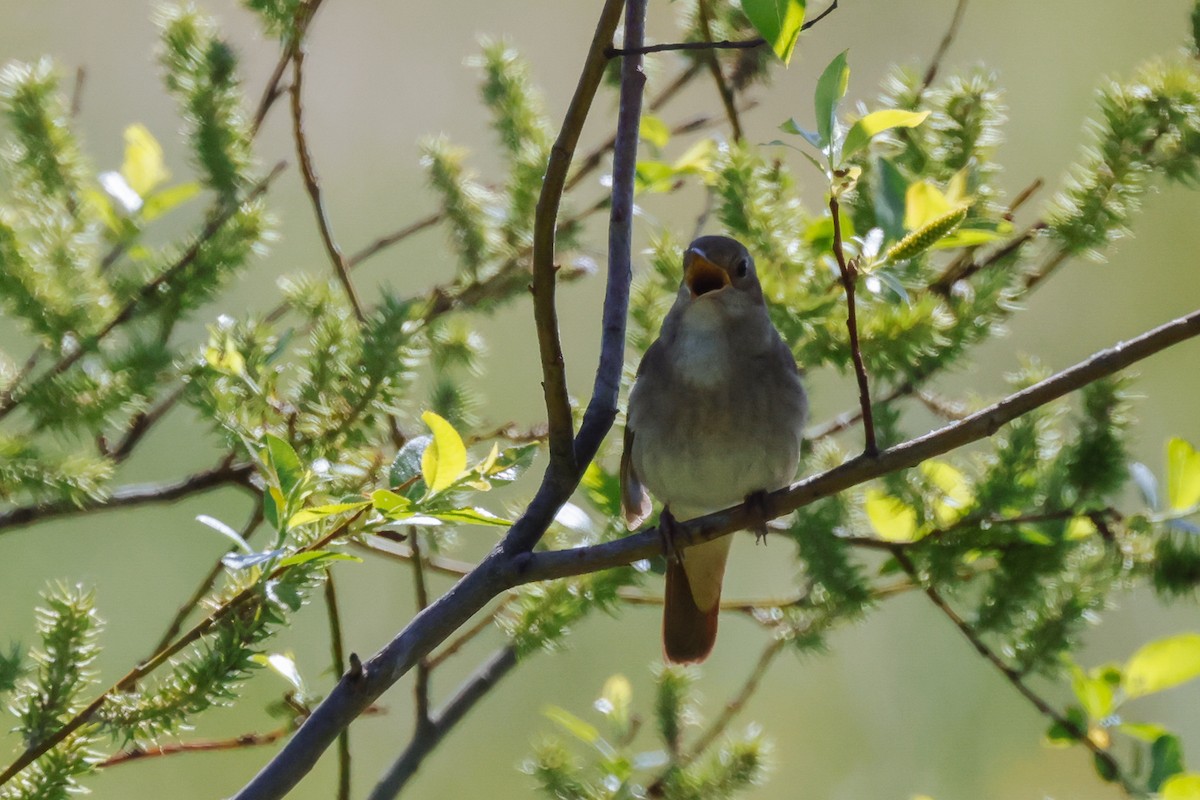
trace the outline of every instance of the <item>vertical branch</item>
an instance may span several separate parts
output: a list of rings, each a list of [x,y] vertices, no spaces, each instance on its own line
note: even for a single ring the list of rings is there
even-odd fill
[[[552,148],[536,209],[533,234],[532,279],[533,308],[542,365],[543,383],[549,431],[550,469],[552,480],[563,485],[573,482],[578,474],[575,455],[573,422],[566,382],[555,301],[557,266],[554,262],[556,222],[567,174],[583,125],[604,73],[606,63],[605,48],[610,45],[621,13],[622,0],[606,0],[577,85],[558,136]]]
[[[306,11],[302,20],[298,21],[296,37],[291,50],[292,72],[292,83],[290,87],[293,134],[304,184],[313,208],[321,238],[332,265],[359,322],[365,324],[366,318],[349,275],[349,265],[334,237],[323,202],[318,178],[308,145],[303,125],[302,89],[304,60],[306,55],[304,41],[308,25],[321,1],[317,0]]]
[[[743,135],[732,89],[726,80],[721,68],[716,49],[710,48],[705,51],[704,58],[713,77],[727,117],[730,124],[735,141],[743,140]],[[712,46],[713,40],[710,24],[710,10],[708,0],[700,0],[698,4],[698,12],[703,36],[706,43]],[[631,46],[626,43],[626,47]]]
[[[337,676],[342,674],[346,664],[344,652],[342,626],[335,584],[332,570],[327,569],[324,594],[330,630],[331,655],[333,664],[333,674]],[[351,792],[351,756],[349,736],[349,728],[345,728],[338,737],[338,781],[337,800],[350,800]]]
[[[858,331],[855,296],[857,276],[857,266],[848,263],[845,257],[840,220],[840,209],[836,194],[830,196],[829,206],[832,217],[834,234],[833,250],[838,264],[841,279],[846,295],[848,307],[847,325],[852,358],[857,379],[865,437],[864,453],[870,457],[876,456],[878,452],[872,412],[867,373],[862,357]]]
[[[626,328],[632,272],[631,262],[634,183],[645,75],[640,54],[623,57],[621,68],[621,86],[617,128],[614,144],[613,171],[608,243],[608,267],[602,326],[601,352],[591,399],[584,415],[575,449],[582,465],[590,462],[615,417],[625,350]],[[640,48],[644,40],[646,0],[628,0],[625,18],[624,41],[627,48]]]
[[[429,690],[430,666],[428,659],[424,657],[417,661],[414,687],[416,720],[414,736],[419,735],[422,730],[430,724],[429,703]],[[425,576],[425,567],[419,539],[419,529],[414,526],[409,528],[409,539],[412,555],[410,562],[413,567],[417,610],[418,614],[429,606],[429,599]]]
[[[924,76],[920,89],[921,94],[932,84],[936,77],[942,61],[957,35],[967,4],[967,0],[957,0],[957,4],[950,24],[937,49]]]

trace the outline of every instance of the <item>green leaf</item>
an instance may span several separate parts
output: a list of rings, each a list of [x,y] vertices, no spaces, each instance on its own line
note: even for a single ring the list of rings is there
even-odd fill
[[[266,445],[263,455],[263,460],[267,463],[277,476],[280,489],[285,497],[290,497],[295,489],[304,479],[304,470],[298,456],[290,443],[268,432],[263,438]]]
[[[304,681],[294,661],[294,657],[289,654],[274,653],[270,654],[257,653],[251,656],[251,661],[267,667],[282,677],[298,691],[304,693]]]
[[[1160,800],[1200,800],[1200,773],[1180,773],[1170,777],[1160,786]]]
[[[629,725],[632,702],[632,688],[628,679],[623,674],[615,674],[607,679],[603,687],[601,696],[596,703],[596,708],[609,719],[622,734],[626,731]]]
[[[669,140],[671,135],[670,129],[661,118],[651,115],[644,115],[641,119],[639,133],[640,138],[660,150],[665,147]]]
[[[197,515],[196,520],[202,524],[220,533],[229,539],[244,553],[249,554],[255,552],[241,535],[231,527],[209,515]]]
[[[598,729],[559,706],[547,706],[542,711],[543,715],[580,741],[589,744],[594,744],[601,738]]]
[[[892,542],[912,542],[918,538],[917,515],[915,510],[900,500],[877,489],[868,489],[865,494],[865,508],[870,524],[880,538]]]
[[[1151,792],[1157,792],[1170,777],[1182,773],[1184,768],[1182,746],[1178,736],[1167,734],[1156,739],[1151,747],[1151,770],[1147,785]]]
[[[1141,740],[1150,743],[1167,734],[1167,730],[1160,725],[1149,723],[1142,723],[1122,722],[1116,726],[1119,731],[1127,735]]]
[[[462,439],[452,425],[442,417],[431,411],[427,411],[422,414],[422,419],[432,432],[433,438],[431,443],[424,451],[421,458],[421,471],[430,494],[436,494],[452,486],[466,469],[467,455]]]
[[[1167,444],[1167,469],[1168,501],[1172,510],[1182,510],[1191,508],[1200,502],[1200,455],[1188,441],[1173,437]]]
[[[972,228],[961,228],[944,237],[933,245],[933,249],[946,249],[970,247],[975,247],[993,242],[1004,238],[1007,234],[998,229]]]
[[[372,505],[367,501],[360,502],[329,504],[300,510],[288,520],[288,529],[311,523],[329,516],[357,510]]]
[[[899,109],[887,109],[868,114],[855,122],[846,135],[843,146],[842,156],[845,160],[867,145],[873,137],[885,131],[896,128],[911,128],[919,125],[930,115],[930,111],[915,112]]]
[[[186,182],[154,193],[145,200],[140,212],[141,219],[147,222],[152,221],[189,200],[200,192],[202,185],[198,182]]]
[[[349,554],[332,551],[315,550],[298,553],[283,559],[278,563],[277,567],[284,568],[321,560],[330,561],[347,561],[362,562],[361,558]]]
[[[716,141],[711,138],[706,138],[697,142],[680,156],[672,165],[676,172],[702,175],[711,170],[713,161],[719,152]]]
[[[823,147],[819,134],[801,127],[794,118],[791,118],[780,125],[780,129],[784,132],[800,136],[815,148],[819,150]]]
[[[770,45],[775,53],[786,65],[790,62],[797,39],[803,26],[805,13],[805,0],[743,0],[742,7],[744,12],[757,31]]]
[[[1085,539],[1097,533],[1097,529],[1094,521],[1089,517],[1082,514],[1071,519],[1068,524],[1064,534],[1064,539],[1068,541],[1075,541]]]
[[[903,238],[905,231],[903,223],[905,211],[905,196],[907,188],[907,180],[891,160],[879,158],[876,162],[876,167],[873,171],[875,189],[873,199],[876,222],[884,231],[888,240],[897,240]]]
[[[465,508],[432,512],[421,512],[421,516],[449,524],[468,524],[501,527],[511,526],[512,522],[497,516],[481,508]]]
[[[124,131],[125,147],[124,161],[120,171],[129,186],[143,199],[156,187],[169,178],[170,174],[164,166],[162,147],[151,133],[141,124],[132,124]]]
[[[433,440],[431,436],[419,436],[411,439],[402,446],[394,459],[389,471],[389,483],[392,488],[403,486],[413,479],[421,475],[422,456]]]
[[[638,161],[635,170],[635,193],[666,193],[671,191],[677,182],[678,172],[673,166],[663,161]]]
[[[845,94],[848,86],[849,70],[847,63],[847,51],[843,51],[831,61],[818,80],[814,100],[818,136],[822,149],[830,146],[835,128],[838,105]]]
[[[1185,633],[1147,644],[1134,653],[1125,666],[1123,688],[1129,698],[1139,697],[1171,688],[1200,676],[1200,633]]]
[[[380,489],[375,491],[371,495],[371,502],[375,509],[386,516],[394,518],[395,516],[410,513],[412,509],[412,503],[408,498],[389,490]]]
[[[1072,664],[1071,677],[1072,689],[1089,718],[1093,720],[1100,720],[1113,712],[1116,682],[1112,680],[1110,671],[1102,670],[1092,670],[1089,674],[1079,667]]]
[[[538,443],[534,442],[509,448],[501,451],[488,470],[485,476],[495,485],[506,485],[515,482],[531,466],[538,449]]]

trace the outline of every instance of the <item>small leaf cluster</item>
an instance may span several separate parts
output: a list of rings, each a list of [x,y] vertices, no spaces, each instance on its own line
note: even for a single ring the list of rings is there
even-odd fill
[[[690,691],[697,675],[692,670],[671,666],[657,667],[653,714],[659,747],[648,750],[639,745],[643,719],[634,710],[632,687],[623,675],[610,676],[594,706],[604,722],[599,727],[558,706],[547,707],[543,713],[587,755],[586,761],[576,755],[565,739],[546,735],[523,766],[547,797],[580,800],[612,800],[650,796],[679,800],[740,797],[760,783],[765,775],[768,744],[756,729],[728,736],[698,752],[685,749],[683,730],[700,722]]]

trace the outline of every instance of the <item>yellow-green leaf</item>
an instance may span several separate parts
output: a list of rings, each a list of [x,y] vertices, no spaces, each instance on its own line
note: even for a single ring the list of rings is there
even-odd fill
[[[876,489],[867,489],[865,497],[865,508],[870,524],[880,538],[892,542],[910,542],[918,539],[917,515],[915,510],[900,500]]]
[[[1123,688],[1128,697],[1134,698],[1168,689],[1200,676],[1200,633],[1185,633],[1146,644],[1130,658],[1124,670]]]
[[[916,231],[952,211],[953,207],[944,193],[928,180],[919,180],[909,185],[906,191],[904,227],[910,231]]]
[[[412,504],[408,498],[389,490],[382,489],[374,491],[371,495],[371,502],[374,508],[386,516],[392,517],[410,512]]]
[[[1173,437],[1167,444],[1167,470],[1168,500],[1173,510],[1181,510],[1193,507],[1200,501],[1200,455],[1188,441]]]
[[[922,475],[942,493],[942,497],[933,503],[933,510],[937,523],[942,526],[950,525],[962,517],[973,501],[973,493],[964,475],[953,466],[943,461],[930,460],[921,463],[918,468]]]
[[[141,209],[141,218],[148,223],[161,216],[195,196],[200,192],[202,185],[198,182],[193,181],[179,184],[154,193],[146,199]]]
[[[124,131],[125,147],[124,161],[120,171],[130,188],[143,198],[156,187],[169,178],[170,174],[164,166],[162,147],[149,131],[141,124],[132,124]]]
[[[641,118],[639,134],[641,139],[659,149],[665,147],[671,137],[670,129],[661,118],[651,115],[645,115]]]
[[[900,109],[886,109],[868,114],[855,122],[846,135],[843,146],[843,158],[848,158],[868,144],[873,137],[885,131],[896,128],[911,128],[919,125],[930,115],[930,111],[917,112]]]
[[[628,679],[623,674],[615,674],[608,678],[603,687],[601,697],[596,704],[597,708],[617,725],[623,728],[629,724],[632,699],[632,688]]]
[[[743,11],[759,33],[768,43],[776,54],[785,64],[789,63],[798,37],[804,22],[805,4],[804,0],[742,0]]]
[[[1167,779],[1160,788],[1159,800],[1200,800],[1200,773],[1179,773]]]
[[[682,154],[672,165],[675,171],[693,173],[702,175],[710,171],[713,160],[718,152],[716,142],[710,137],[699,141]]]
[[[1068,524],[1065,531],[1064,538],[1069,541],[1085,539],[1097,533],[1097,529],[1093,520],[1089,517],[1085,515],[1080,515],[1072,518]]]
[[[597,742],[600,738],[599,731],[593,726],[563,708],[556,706],[548,706],[543,709],[543,715],[558,725],[564,730],[583,742],[590,744]]]
[[[1099,720],[1109,715],[1113,711],[1115,685],[1107,679],[1102,671],[1094,670],[1089,674],[1079,667],[1073,665],[1071,677],[1072,688],[1081,705],[1091,720]]]
[[[329,504],[300,510],[291,517],[288,522],[289,529],[316,521],[332,515],[358,510],[371,504],[366,501],[361,502]]]
[[[466,470],[467,454],[462,439],[452,425],[442,417],[431,411],[427,411],[422,415],[422,419],[432,432],[433,439],[422,455],[421,462],[422,474],[430,495],[443,491],[452,485]]]

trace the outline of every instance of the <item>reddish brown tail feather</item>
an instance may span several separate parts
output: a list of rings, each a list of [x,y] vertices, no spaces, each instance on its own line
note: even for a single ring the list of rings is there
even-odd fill
[[[682,563],[676,560],[670,560],[667,567],[663,623],[663,637],[664,653],[668,661],[675,663],[688,663],[701,662],[711,653],[716,639],[720,607],[718,602],[707,612],[700,609],[695,602],[686,572]]]

